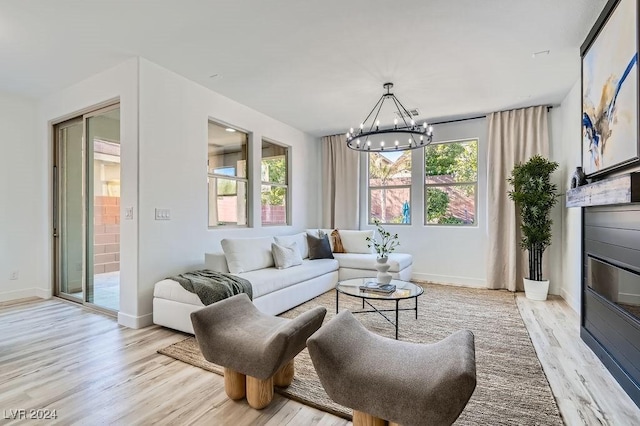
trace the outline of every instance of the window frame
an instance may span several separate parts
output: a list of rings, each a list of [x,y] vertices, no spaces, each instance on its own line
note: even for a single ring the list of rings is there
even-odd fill
[[[381,225],[392,226],[412,226],[413,215],[411,212],[413,204],[413,190],[412,190],[414,178],[413,173],[413,169],[414,165],[413,156],[411,156],[411,166],[409,169],[411,182],[409,184],[399,185],[384,185],[370,186],[370,168],[371,162],[369,157],[373,154],[381,154],[379,153],[374,153],[370,152],[366,154],[366,174],[365,174],[367,193],[367,224],[375,227],[375,223],[372,220],[371,208],[372,204],[372,190],[399,189],[408,189],[409,193],[409,207],[410,219],[408,223],[380,222]]]
[[[245,177],[233,176],[212,172],[209,163],[209,158],[208,153],[206,162],[207,174],[207,227],[212,230],[216,229],[247,228],[251,227],[251,189],[249,177],[251,173],[251,169],[250,165],[252,138],[251,133],[240,128],[214,119],[209,118],[206,125],[213,124],[222,127],[231,128],[246,135],[247,141],[246,142]],[[214,186],[217,192],[218,183],[218,179],[233,180],[236,184],[236,197],[237,195],[238,182],[244,182],[246,188],[245,201],[246,223],[245,225],[234,223],[210,225],[209,220],[212,205],[212,200],[210,186],[211,184],[210,179],[214,179]],[[209,132],[207,127],[207,150],[209,145]]]
[[[478,227],[478,177],[480,140],[477,138],[468,138],[449,140],[445,141],[433,142],[424,147],[423,156],[423,165],[422,169],[423,183],[423,210],[424,226],[448,227],[463,227],[467,228]],[[476,165],[476,180],[472,181],[441,183],[427,183],[426,164],[427,146],[438,145],[442,145],[458,143],[459,144],[470,143],[475,141],[476,145],[475,161]],[[428,199],[427,192],[429,188],[449,188],[459,186],[474,186],[474,222],[471,224],[452,224],[428,223]]]
[[[291,226],[291,186],[292,146],[278,142],[266,137],[262,137],[260,155],[260,168],[261,172],[260,189],[260,194],[262,194],[262,186],[272,186],[281,187],[286,189],[285,206],[285,211],[286,219],[285,223],[264,223],[262,220],[262,200],[260,200],[260,218],[262,227],[287,226]],[[286,149],[285,158],[286,176],[284,184],[276,182],[262,181],[262,166],[264,158],[262,155],[263,144],[264,142]]]

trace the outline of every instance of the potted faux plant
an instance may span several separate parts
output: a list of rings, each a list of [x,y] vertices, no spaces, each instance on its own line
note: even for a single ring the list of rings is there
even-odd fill
[[[549,286],[549,280],[543,280],[542,266],[543,254],[545,250],[551,243],[552,234],[551,230],[552,222],[550,215],[551,210],[558,200],[557,195],[557,186],[550,181],[551,174],[557,169],[558,164],[536,154],[525,163],[519,163],[515,165],[508,180],[513,189],[508,192],[509,198],[515,202],[520,214],[522,235],[521,248],[528,251],[528,278],[523,278],[526,297],[533,300],[546,300]]]
[[[391,265],[387,263],[389,254],[392,253],[399,244],[399,239],[397,234],[391,234],[382,227],[378,219],[374,219],[374,223],[376,227],[377,232],[380,237],[380,242],[374,237],[367,237],[368,247],[371,248],[373,247],[377,255],[377,261],[376,268],[378,272],[377,277],[377,282],[383,284],[387,284],[391,281],[392,276],[388,271]]]

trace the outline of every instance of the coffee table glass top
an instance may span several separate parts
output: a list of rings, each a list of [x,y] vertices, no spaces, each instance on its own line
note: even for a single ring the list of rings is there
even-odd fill
[[[389,283],[396,286],[396,291],[388,294],[373,292],[369,292],[364,290],[360,290],[359,287],[364,285],[369,282],[376,282],[375,278],[368,277],[370,278],[357,278],[341,281],[336,285],[336,290],[341,293],[357,297],[372,299],[395,300],[413,298],[419,296],[424,292],[423,288],[410,282],[394,279]]]

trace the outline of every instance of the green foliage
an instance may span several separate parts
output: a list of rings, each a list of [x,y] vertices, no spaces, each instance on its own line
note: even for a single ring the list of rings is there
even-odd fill
[[[283,156],[278,156],[276,157],[262,159],[262,168],[263,178],[265,182],[286,184],[286,158]],[[284,205],[286,197],[286,188],[272,185],[263,185],[263,190],[261,193],[261,199],[262,205]]]
[[[463,220],[447,214],[449,203],[449,196],[445,191],[432,187],[427,189],[427,223],[446,224],[464,224]]]
[[[446,216],[449,203],[449,196],[445,191],[435,188],[427,188],[427,223],[440,223],[440,219]]]
[[[398,234],[392,234],[385,230],[381,225],[379,219],[374,219],[374,223],[376,227],[377,232],[380,237],[380,242],[375,238],[367,237],[368,245],[369,248],[373,247],[378,255],[379,258],[388,257],[388,254],[393,252],[396,247],[400,245],[398,239],[399,239]]]
[[[472,142],[458,143],[445,143],[426,146],[425,157],[425,170],[426,176],[436,176],[449,175],[453,176],[456,182],[473,182],[477,180],[477,141]]]
[[[551,210],[558,200],[557,195],[557,185],[551,183],[550,179],[551,175],[558,167],[558,163],[549,161],[538,154],[525,163],[519,163],[515,165],[508,180],[513,189],[507,193],[509,198],[515,202],[520,211],[522,236],[521,244],[522,248],[530,251],[530,279],[541,280],[541,265],[532,265],[531,259],[535,259],[537,263],[541,262],[543,252],[551,243],[551,231],[552,221],[550,217]]]

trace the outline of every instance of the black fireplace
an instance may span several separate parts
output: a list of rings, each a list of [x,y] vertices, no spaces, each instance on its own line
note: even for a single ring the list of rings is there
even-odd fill
[[[640,206],[633,204],[625,206],[590,207],[584,208],[583,233],[583,290],[581,324],[581,336],[638,406],[640,406]]]

